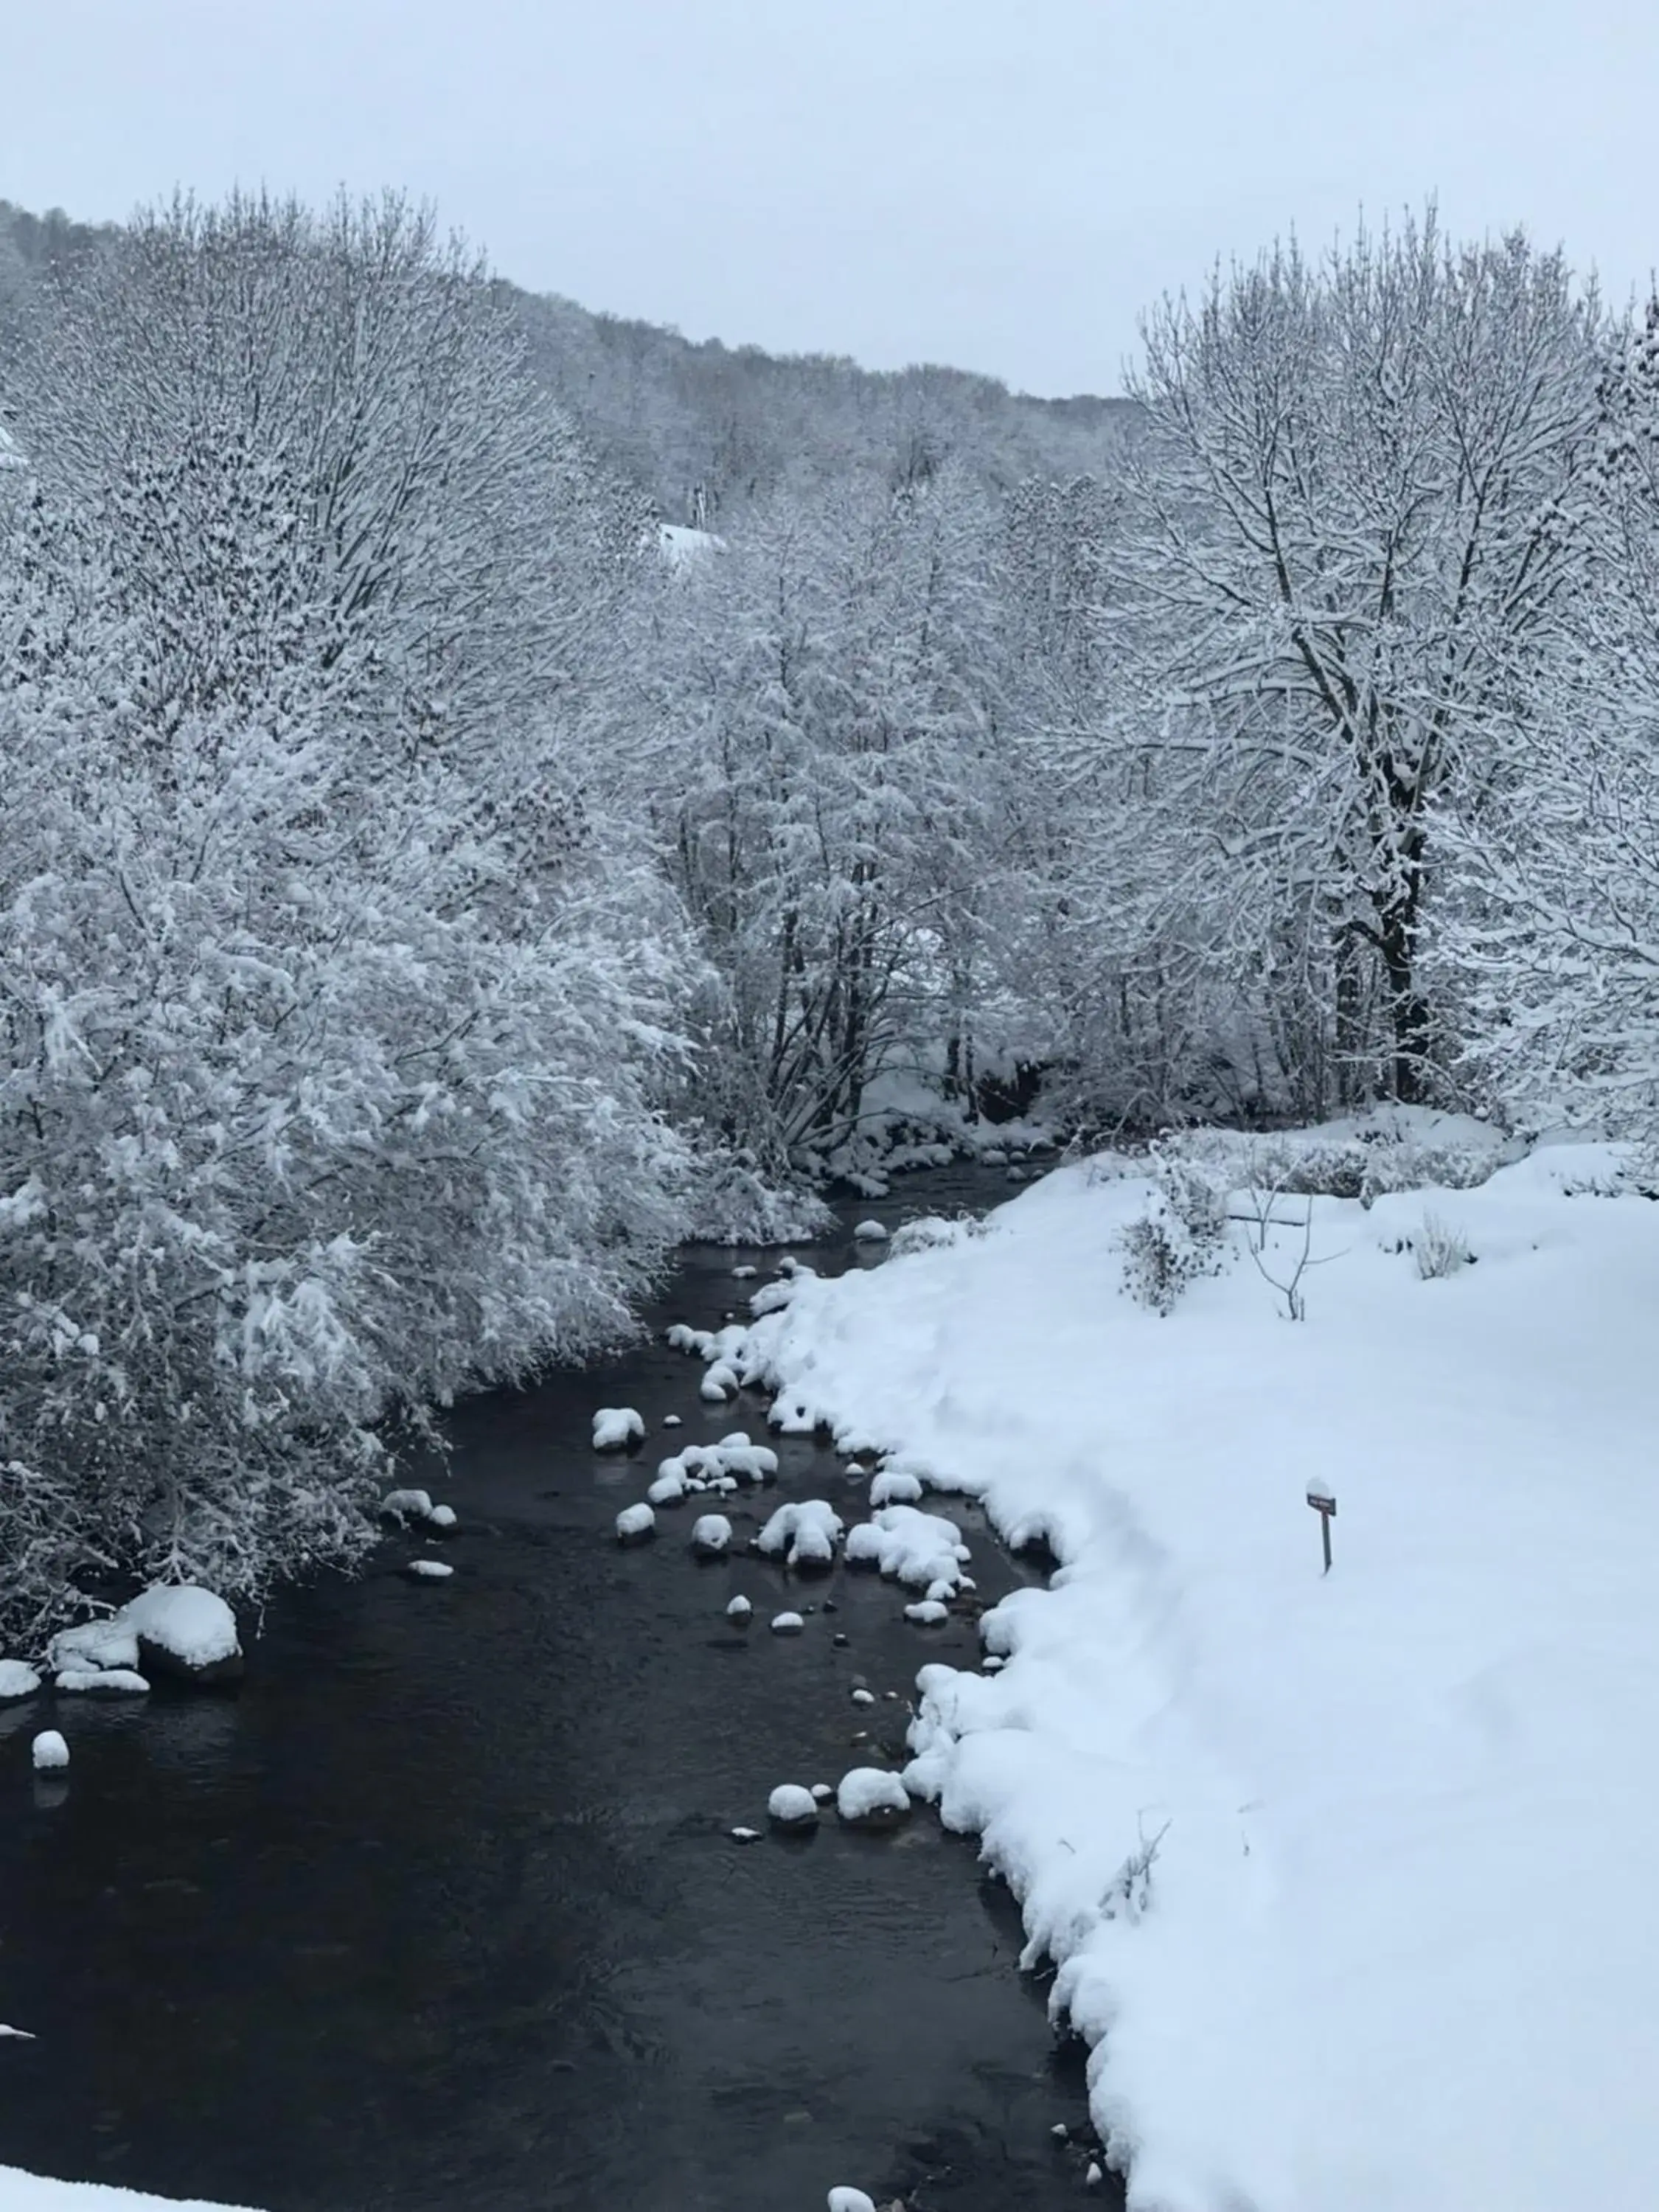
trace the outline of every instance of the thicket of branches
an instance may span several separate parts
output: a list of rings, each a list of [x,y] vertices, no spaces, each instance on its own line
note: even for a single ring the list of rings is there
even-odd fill
[[[1284,246],[1152,313],[1129,435],[1099,473],[1007,482],[1006,417],[975,459],[964,386],[907,385],[914,419],[790,468],[776,379],[762,422],[729,379],[733,438],[766,445],[731,527],[664,556],[652,510],[553,398],[517,301],[399,201],[325,210],[247,200],[175,207],[0,262],[0,721],[9,806],[0,896],[0,1541],[15,1607],[43,1614],[87,1576],[188,1572],[233,1590],[362,1541],[365,1503],[398,1437],[454,1392],[613,1338],[676,1237],[800,1218],[781,1186],[875,1164],[878,1140],[959,1130],[1019,1062],[1046,1066],[1051,1101],[1092,1124],[1310,1115],[1377,1095],[1646,1127],[1659,1069],[1659,309],[1630,326],[1522,237],[1460,247],[1426,219],[1313,258]],[[635,347],[612,383],[584,371],[597,420],[654,405]],[[856,387],[824,369],[830,422]]]

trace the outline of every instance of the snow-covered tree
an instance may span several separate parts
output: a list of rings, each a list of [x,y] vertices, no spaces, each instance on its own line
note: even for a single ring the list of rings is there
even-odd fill
[[[1495,763],[1467,776],[1449,796],[1444,833],[1458,851],[1461,892],[1440,951],[1444,988],[1468,1001],[1466,1067],[1498,1110],[1543,1119],[1584,1119],[1650,1138],[1659,1103],[1659,301],[1635,327],[1610,339],[1601,383],[1595,507],[1583,533],[1586,569],[1556,648]]]
[[[1117,657],[1115,702],[1073,763],[1091,774],[1098,837],[1079,902],[1093,912],[1112,972],[1191,1040],[1176,1058],[1218,1054],[1235,1073],[1264,1060],[1294,1071],[1420,1096],[1442,1045],[1422,969],[1436,874],[1431,815],[1448,780],[1507,736],[1552,648],[1579,579],[1595,434],[1597,311],[1558,255],[1539,253],[1520,235],[1464,249],[1448,245],[1431,217],[1310,261],[1293,245],[1213,278],[1198,306],[1167,301],[1146,324],[1145,434],[1128,447],[1129,526],[1110,576],[1103,616]]]
[[[694,1163],[665,1118],[695,952],[652,852],[594,770],[582,735],[591,663],[635,548],[611,500],[506,347],[497,358],[489,300],[396,207],[330,219],[236,204],[217,213],[175,210],[62,288],[21,399],[33,466],[0,540],[0,736],[11,827],[0,862],[0,1553],[9,1610],[43,1617],[78,1574],[188,1575],[234,1593],[363,1540],[365,1498],[401,1432],[459,1390],[613,1340],[689,1214]]]
[[[989,519],[972,487],[951,471],[900,490],[866,479],[816,498],[785,497],[757,518],[722,557],[674,579],[659,614],[663,677],[647,708],[653,727],[672,730],[678,765],[658,814],[672,873],[725,985],[720,1055],[735,1093],[726,1106],[737,1127],[769,1126],[781,1150],[832,1150],[856,1133],[870,1079],[927,1036],[961,1054],[984,988],[1000,921],[992,891],[1000,866],[992,819],[1008,760],[998,723]]]

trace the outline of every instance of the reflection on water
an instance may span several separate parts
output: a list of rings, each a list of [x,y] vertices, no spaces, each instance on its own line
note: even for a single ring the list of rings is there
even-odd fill
[[[40,1707],[0,1709],[11,1805],[0,1832],[0,2014],[39,2037],[0,2045],[0,2159],[38,2170],[300,2212],[616,2206],[629,2212],[763,2212],[818,2205],[833,2181],[962,2212],[1074,2203],[1079,2170],[1048,2130],[1084,2118],[1081,2074],[1054,2054],[1038,1996],[1017,1976],[1018,1916],[963,1843],[924,1817],[895,1841],[823,1830],[799,1844],[733,1844],[733,1823],[760,1824],[774,1783],[834,1781],[848,1764],[902,1753],[903,1702],[853,1706],[854,1678],[905,1692],[922,1657],[971,1655],[970,1624],[923,1633],[902,1621],[896,1593],[865,1577],[802,1586],[745,1557],[696,1566],[672,1514],[653,1547],[620,1553],[607,1539],[619,1496],[640,1493],[672,1409],[691,1441],[762,1417],[698,1404],[696,1367],[656,1344],[592,1372],[463,1408],[447,1492],[465,1522],[448,1583],[416,1584],[398,1574],[412,1546],[391,1541],[360,1582],[326,1577],[272,1604],[240,1697],[74,1705],[70,1774],[33,1788],[18,1739],[42,1723]],[[659,1316],[709,1325],[742,1297],[730,1254],[693,1249]],[[595,1461],[586,1442],[599,1403],[637,1405],[653,1431],[644,1462]],[[740,1587],[763,1619],[783,1601],[836,1604],[793,1641],[730,1629],[722,1608]],[[784,1494],[860,1498],[829,1455],[798,1442],[785,1449]],[[1006,1576],[981,1540],[975,1564],[988,1595]],[[942,1180],[946,1203],[985,1193],[984,1177]],[[898,1218],[916,1184],[857,1212]],[[741,1497],[731,1510],[742,1540],[757,1509]]]

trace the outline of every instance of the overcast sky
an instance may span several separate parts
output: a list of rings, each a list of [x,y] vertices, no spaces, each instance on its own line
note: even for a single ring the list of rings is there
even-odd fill
[[[183,184],[215,195],[238,181],[321,194],[394,183],[432,199],[520,284],[735,343],[848,354],[880,368],[925,358],[988,371],[1036,392],[1117,390],[1140,307],[1161,291],[1198,282],[1216,252],[1249,252],[1291,226],[1309,242],[1435,193],[1450,228],[1481,233],[1519,222],[1590,264],[1620,301],[1658,258],[1659,0],[35,0],[0,12],[0,198],[105,219]]]

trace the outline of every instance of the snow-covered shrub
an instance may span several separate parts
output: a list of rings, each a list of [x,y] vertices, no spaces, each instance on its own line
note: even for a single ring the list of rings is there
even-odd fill
[[[1420,1279],[1428,1280],[1450,1276],[1473,1262],[1475,1256],[1462,1232],[1435,1213],[1425,1210],[1419,1229],[1411,1242],[1416,1271]]]
[[[1169,1314],[1188,1285],[1199,1277],[1220,1272],[1226,1252],[1228,1182],[1209,1163],[1167,1147],[1154,1146],[1149,1158],[1154,1187],[1144,1211],[1119,1231],[1123,1255],[1123,1288],[1137,1303],[1164,1316]]]

